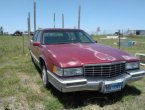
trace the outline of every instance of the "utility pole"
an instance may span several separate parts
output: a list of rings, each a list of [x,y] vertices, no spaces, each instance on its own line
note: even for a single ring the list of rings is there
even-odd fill
[[[55,12],[54,14],[54,29],[55,27]]]
[[[64,14],[62,14],[62,28],[64,28]]]
[[[34,33],[36,30],[36,0],[34,0]]]
[[[81,10],[81,6],[79,6],[78,11],[78,29],[80,29],[80,20]]]
[[[27,20],[28,24],[28,37],[30,38],[31,27],[30,26],[30,13],[29,11]]]

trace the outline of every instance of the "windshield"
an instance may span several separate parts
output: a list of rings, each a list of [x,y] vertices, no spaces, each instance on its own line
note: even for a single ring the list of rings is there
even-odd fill
[[[57,30],[59,31],[45,31],[43,34],[42,44],[46,45],[49,44],[60,44],[75,43],[94,43],[94,42],[91,38],[91,36],[90,36],[86,33],[82,31],[70,30],[72,31],[61,30]]]

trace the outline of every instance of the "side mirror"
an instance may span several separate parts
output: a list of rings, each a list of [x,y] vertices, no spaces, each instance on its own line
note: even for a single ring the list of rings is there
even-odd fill
[[[33,42],[33,46],[38,46],[39,47],[40,46],[40,42]]]

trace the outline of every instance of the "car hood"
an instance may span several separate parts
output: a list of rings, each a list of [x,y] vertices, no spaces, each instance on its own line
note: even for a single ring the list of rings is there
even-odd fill
[[[56,65],[62,67],[62,68],[73,67],[80,67],[87,64],[91,64],[108,63],[112,62],[129,61],[137,61],[138,59],[134,58],[136,57],[131,56],[127,53],[111,47],[96,43],[92,43],[88,44],[84,43],[86,44],[68,44],[50,45],[46,45],[45,47],[47,52],[48,51],[50,53],[51,57],[56,63]]]

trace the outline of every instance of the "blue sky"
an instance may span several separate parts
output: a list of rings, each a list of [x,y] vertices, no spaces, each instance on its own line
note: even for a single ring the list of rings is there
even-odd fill
[[[77,19],[78,13],[77,15],[78,6],[81,5],[81,29],[82,29],[88,32],[96,31],[96,27],[101,27],[102,32],[103,31],[115,31],[119,29],[125,29],[123,30],[132,29],[145,29],[145,0],[36,0],[37,4],[37,29],[38,27],[45,28],[52,28],[53,26],[53,13],[56,13],[56,27],[61,28],[61,17],[62,13],[64,13],[65,19],[65,27],[68,28],[72,28],[77,27]],[[15,30],[19,30],[23,31],[27,30],[27,20],[28,12],[32,13],[31,14],[31,28],[33,31],[33,4],[34,0],[0,0],[0,26],[4,26],[4,31],[7,31],[11,33],[15,31]]]

